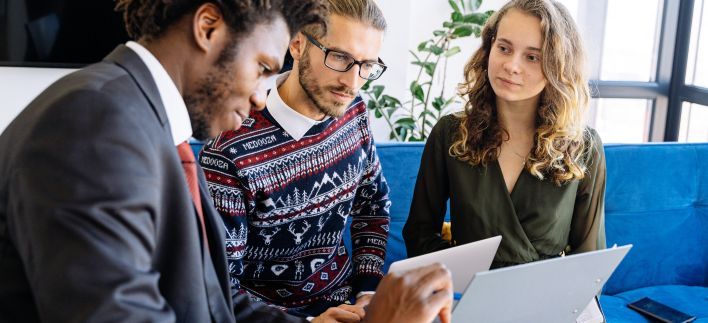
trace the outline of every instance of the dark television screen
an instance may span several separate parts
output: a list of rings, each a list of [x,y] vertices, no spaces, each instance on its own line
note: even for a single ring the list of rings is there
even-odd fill
[[[129,39],[124,28],[121,14],[114,11],[115,0],[0,0],[0,65],[11,66],[78,67],[99,61],[109,53],[119,44],[124,43]]]

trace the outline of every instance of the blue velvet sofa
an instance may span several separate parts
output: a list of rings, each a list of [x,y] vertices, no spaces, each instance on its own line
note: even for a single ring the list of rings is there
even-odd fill
[[[629,244],[635,245],[604,287],[601,303],[608,322],[650,322],[646,318],[626,307],[627,304],[646,296],[698,317],[698,322],[708,322],[708,144],[689,144],[661,143],[663,144],[605,145],[607,168],[606,212],[607,246]],[[387,251],[386,268],[394,261],[405,258],[406,252],[402,236],[402,229],[407,217],[424,144],[387,143],[377,145],[384,173],[390,186],[392,203],[391,211],[392,221]],[[199,146],[195,144],[194,149],[198,152]]]

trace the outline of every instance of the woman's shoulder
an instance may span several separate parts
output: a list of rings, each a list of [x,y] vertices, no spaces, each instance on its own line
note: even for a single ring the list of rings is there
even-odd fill
[[[595,161],[603,158],[604,154],[604,148],[603,143],[599,134],[595,129],[589,126],[585,126],[583,137],[585,148],[585,160],[588,165],[591,165]]]
[[[589,126],[585,126],[583,136],[584,142],[586,147],[591,148],[602,148],[603,143],[599,134],[595,129]]]
[[[431,131],[430,137],[438,138],[439,137],[448,139],[457,132],[457,128],[458,129],[464,115],[460,113],[451,113],[440,118]]]
[[[584,128],[584,132],[587,140],[587,136],[588,137],[592,138],[592,140],[600,140],[600,136],[598,132],[593,128],[589,126],[587,126]]]
[[[462,112],[456,112],[448,114],[443,116],[439,119],[438,124],[441,124],[449,126],[458,126],[461,121],[464,117],[464,112],[460,111]]]

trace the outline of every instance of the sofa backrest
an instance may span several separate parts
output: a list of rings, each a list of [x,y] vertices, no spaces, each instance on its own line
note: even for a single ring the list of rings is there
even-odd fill
[[[606,212],[606,233],[608,246],[630,244],[634,246],[605,286],[604,293],[613,294],[632,289],[648,286],[674,284],[708,286],[708,144],[691,144],[661,143],[663,144],[605,145],[607,169]],[[406,251],[402,236],[402,229],[408,215],[423,148],[423,143],[383,143],[376,146],[384,174],[390,187],[391,209],[391,221],[385,268],[389,267],[391,262],[406,258]],[[348,246],[350,242],[348,231],[344,239]],[[195,153],[201,147],[194,145]]]
[[[690,144],[662,143],[658,144],[608,145],[605,149],[607,162],[606,219],[607,246],[633,244],[633,248],[606,284],[604,292],[610,294],[648,286],[677,284],[686,285],[708,286],[708,144]]]
[[[708,286],[708,143],[694,144],[661,143],[661,144],[605,145],[607,170],[606,209],[606,233],[608,246],[630,244],[634,246],[605,286],[604,293],[611,294],[647,286],[674,284]],[[424,145],[420,143],[385,143],[376,145],[384,173],[391,189],[391,228],[387,250],[386,269],[391,262],[406,258],[405,245],[402,238],[402,229],[408,215],[415,182]]]
[[[405,244],[403,240],[402,233],[403,228],[408,216],[411,204],[414,187],[418,172],[424,144],[422,143],[383,143],[377,145],[377,150],[382,167],[383,175],[386,179],[390,189],[389,198],[393,201],[390,209],[391,221],[387,247],[386,252],[385,270],[387,270],[391,263],[395,261],[407,258],[407,254]]]

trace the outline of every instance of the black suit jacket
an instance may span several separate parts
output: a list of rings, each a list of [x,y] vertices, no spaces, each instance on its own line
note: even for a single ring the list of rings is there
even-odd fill
[[[208,196],[203,174],[199,173],[209,249],[203,243],[196,214],[172,137],[168,120],[156,86],[147,68],[138,55],[125,46],[119,46],[102,62],[68,75],[52,85],[35,99],[8,127],[0,138],[0,321],[19,322],[173,322],[276,322],[303,321],[271,308],[250,302],[243,296],[231,297],[224,246],[224,227]]]

